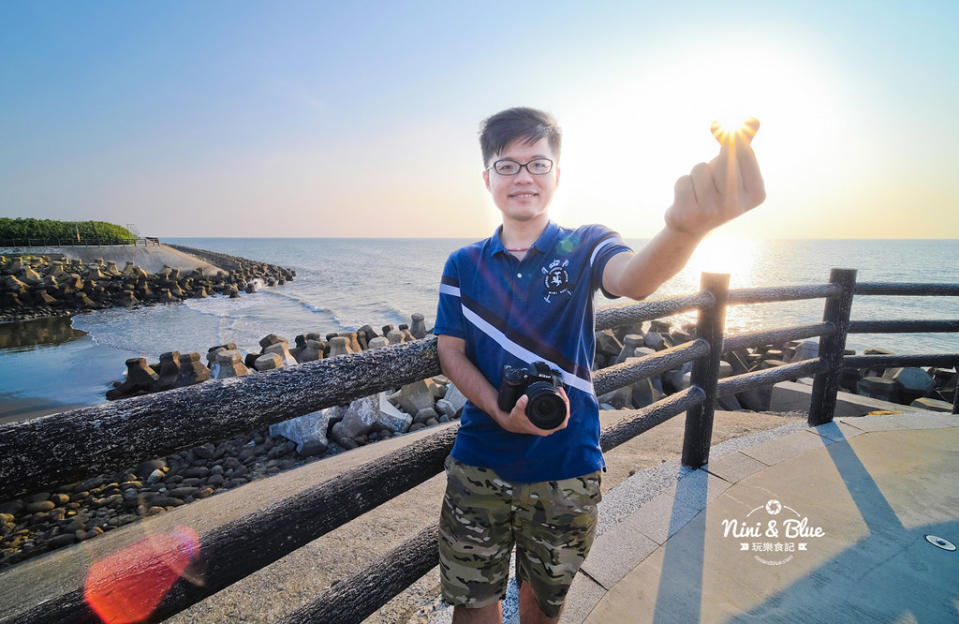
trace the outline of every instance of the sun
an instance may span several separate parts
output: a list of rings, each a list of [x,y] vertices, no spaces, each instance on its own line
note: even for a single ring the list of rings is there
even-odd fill
[[[713,121],[710,127],[710,130],[715,138],[722,143],[731,137],[742,137],[750,142],[758,129],[758,123],[755,117],[735,113],[733,114],[723,114]]]

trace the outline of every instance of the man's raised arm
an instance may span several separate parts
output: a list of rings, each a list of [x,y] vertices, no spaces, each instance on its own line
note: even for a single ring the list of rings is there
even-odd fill
[[[760,204],[765,198],[764,184],[755,154],[749,144],[759,128],[759,121],[751,117],[739,131],[728,132],[714,122],[710,130],[721,146],[719,155],[708,163],[700,163],[693,167],[690,173],[679,178],[675,184],[674,201],[665,214],[666,226],[637,254],[626,252],[615,256],[608,261],[603,274],[603,286],[610,294],[643,300],[683,268],[702,239],[709,231],[737,217]]]

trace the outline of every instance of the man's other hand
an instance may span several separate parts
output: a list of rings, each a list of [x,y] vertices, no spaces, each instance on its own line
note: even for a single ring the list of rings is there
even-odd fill
[[[725,130],[715,121],[710,128],[721,147],[719,155],[708,163],[700,163],[693,167],[689,175],[682,176],[676,181],[674,204],[667,210],[665,218],[668,227],[678,232],[698,237],[757,206],[765,200],[764,184],[755,154],[750,144],[759,128],[759,121],[750,117],[741,129],[731,132]]]
[[[567,427],[570,415],[570,407],[568,397],[563,389],[559,387],[558,392],[566,404],[566,417],[562,423],[556,428],[549,430],[545,430],[535,426],[529,419],[526,414],[526,409],[529,399],[525,394],[518,399],[510,413],[500,412],[499,424],[505,429],[510,432],[542,436],[547,436],[555,432]]]

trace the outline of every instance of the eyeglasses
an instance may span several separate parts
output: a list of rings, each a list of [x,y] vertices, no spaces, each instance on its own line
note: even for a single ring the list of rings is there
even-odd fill
[[[526,168],[529,173],[535,175],[542,175],[550,173],[553,167],[553,161],[547,158],[538,158],[522,164],[510,159],[502,159],[495,162],[488,169],[492,169],[501,175],[510,176],[517,175],[522,168]]]

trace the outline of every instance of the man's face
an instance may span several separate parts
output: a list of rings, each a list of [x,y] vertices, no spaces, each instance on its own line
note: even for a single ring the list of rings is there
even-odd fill
[[[532,144],[527,144],[521,139],[515,140],[508,144],[501,153],[496,155],[487,163],[488,167],[498,160],[507,159],[523,164],[538,158],[548,158],[554,162],[552,170],[548,174],[537,175],[531,174],[524,166],[516,175],[502,175],[489,168],[483,174],[484,181],[504,219],[519,221],[523,222],[545,217],[559,180],[560,173],[557,160],[550,148],[547,139],[544,138]]]

